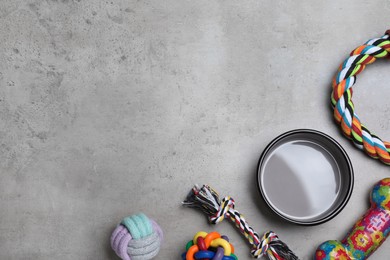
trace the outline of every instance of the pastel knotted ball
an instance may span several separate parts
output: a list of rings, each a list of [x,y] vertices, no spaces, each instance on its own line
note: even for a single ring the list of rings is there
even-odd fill
[[[160,227],[154,220],[150,219],[143,213],[140,213],[124,218],[120,224],[116,227],[111,236],[111,247],[120,258],[124,260],[150,260],[158,254],[163,238],[163,233]]]

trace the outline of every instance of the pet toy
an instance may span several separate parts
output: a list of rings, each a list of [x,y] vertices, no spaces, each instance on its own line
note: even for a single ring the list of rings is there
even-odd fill
[[[352,87],[356,81],[356,75],[363,71],[367,65],[372,63],[378,58],[390,57],[390,30],[388,30],[385,35],[380,38],[375,38],[368,41],[363,45],[357,48],[351,52],[350,57],[345,60],[340,66],[332,84],[333,89],[331,97],[332,105],[334,109],[334,118],[341,127],[342,131],[347,138],[352,140],[355,145],[360,149],[364,150],[370,157],[377,159],[390,166],[390,143],[382,140],[377,136],[368,130],[361,122],[355,111],[352,99]]]
[[[371,207],[361,219],[357,221],[349,233],[341,242],[333,240],[325,242],[318,247],[315,257],[316,260],[337,260],[341,259],[350,260],[362,260],[367,258],[384,242],[390,231],[390,178],[385,178],[375,185],[372,191],[370,200],[371,202]]]
[[[146,260],[151,259],[158,254],[163,237],[163,233],[160,227],[154,220],[150,219],[144,214],[140,213],[124,218],[120,224],[116,227],[111,236],[111,247],[120,258],[124,260]]]
[[[200,209],[208,216],[209,220],[212,224],[216,224],[222,221],[226,218],[230,219],[239,229],[242,234],[247,238],[252,247],[251,253],[254,258],[259,258],[265,255],[272,260],[297,260],[298,258],[288,247],[285,243],[281,241],[275,233],[271,231],[267,232],[261,237],[250,227],[243,216],[238,211],[234,209],[235,203],[231,197],[226,197],[220,200],[217,192],[207,185],[203,185],[200,189],[196,184],[189,193],[186,199],[183,203],[184,206],[198,208]]]
[[[234,249],[233,245],[229,243],[229,240],[227,236],[222,236],[217,232],[212,232],[208,234],[202,231],[196,234],[193,239],[187,243],[186,248],[186,252],[182,254],[182,260],[196,260],[202,259],[223,260],[239,260],[234,254]]]

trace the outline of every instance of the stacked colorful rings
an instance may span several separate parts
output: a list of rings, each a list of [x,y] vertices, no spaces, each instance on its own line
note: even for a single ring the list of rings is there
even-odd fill
[[[222,236],[217,232],[205,233],[207,232],[200,231],[194,236],[193,240],[189,241],[186,246],[186,251],[182,255],[182,259],[185,260],[212,259],[210,260],[239,260],[234,254],[234,249],[233,245],[229,243],[228,237]]]

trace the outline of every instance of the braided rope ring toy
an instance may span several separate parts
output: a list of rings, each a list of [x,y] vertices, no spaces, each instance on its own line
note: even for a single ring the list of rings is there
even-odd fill
[[[334,118],[341,127],[343,134],[349,139],[360,149],[365,151],[372,158],[377,159],[390,166],[390,143],[382,140],[377,136],[369,131],[361,122],[354,109],[354,105],[352,101],[352,87],[356,81],[356,75],[363,71],[366,65],[373,63],[376,59],[390,57],[390,30],[387,30],[384,36],[367,41],[364,45],[360,46],[351,52],[349,57],[341,64],[336,75],[333,80],[331,100],[334,111]]]

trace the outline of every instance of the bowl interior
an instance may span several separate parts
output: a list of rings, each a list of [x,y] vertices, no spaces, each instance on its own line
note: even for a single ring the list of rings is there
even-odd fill
[[[346,204],[351,194],[353,186],[353,170],[349,158],[343,149],[337,142],[321,132],[310,130],[296,130],[284,134],[278,137],[268,145],[260,158],[258,172],[258,182],[261,193],[265,201],[275,213],[287,220],[299,224],[310,225],[322,223],[337,215]]]

